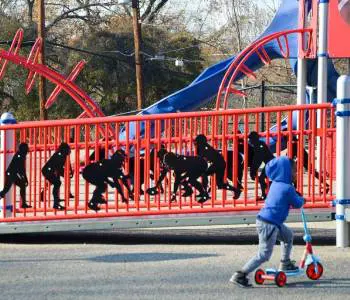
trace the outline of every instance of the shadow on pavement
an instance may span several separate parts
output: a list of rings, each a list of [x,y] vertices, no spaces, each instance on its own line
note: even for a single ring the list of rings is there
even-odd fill
[[[288,283],[287,284],[288,287],[305,288],[321,288],[325,289],[336,288],[350,288],[350,278],[333,278],[331,279],[322,279],[315,281],[303,281]]]
[[[0,260],[0,263],[31,263],[54,262],[61,261],[59,262],[70,261],[76,261],[87,260],[95,262],[117,263],[136,262],[152,262],[163,261],[180,260],[201,258],[214,257],[218,256],[217,254],[207,253],[165,253],[154,252],[150,253],[121,253],[109,255],[98,256],[84,259],[68,258],[61,259],[57,259],[57,257],[41,259],[39,258],[31,259],[9,260]]]
[[[219,256],[216,254],[202,254],[196,253],[198,254],[190,253],[122,253],[118,254],[99,256],[89,259],[90,260],[96,262],[116,263],[139,262],[152,262],[161,261],[180,260],[191,259],[212,257]]]
[[[198,229],[194,228],[188,229],[125,230],[97,231],[82,231],[58,233],[48,233],[28,234],[6,235],[0,236],[0,243],[23,244],[124,244],[129,245],[136,244],[231,244],[233,245],[258,244],[258,237],[256,233],[255,227],[244,227],[242,228],[214,228]],[[313,245],[335,245],[335,230],[331,229],[312,229],[311,232]],[[299,245],[304,245],[302,229],[294,229],[295,238],[294,239],[294,244]]]

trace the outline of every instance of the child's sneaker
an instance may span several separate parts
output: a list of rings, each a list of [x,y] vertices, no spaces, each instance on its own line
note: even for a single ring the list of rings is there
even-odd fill
[[[247,279],[246,274],[240,271],[237,271],[229,280],[230,282],[240,286],[241,287],[249,287],[253,286],[249,283],[248,277]]]
[[[285,271],[298,271],[299,269],[299,267],[295,265],[295,261],[291,261],[289,258],[289,260],[283,261],[281,261],[279,266],[279,270],[287,272]]]

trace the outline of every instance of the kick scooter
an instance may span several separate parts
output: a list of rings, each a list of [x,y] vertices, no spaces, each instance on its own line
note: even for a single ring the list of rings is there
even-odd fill
[[[286,285],[288,277],[302,276],[305,272],[308,278],[312,280],[317,280],[322,277],[323,271],[323,267],[318,258],[313,253],[312,245],[311,243],[312,239],[307,227],[306,217],[303,208],[301,208],[301,213],[304,231],[303,239],[305,242],[305,249],[302,257],[299,264],[299,269],[295,271],[283,271],[276,269],[271,268],[264,270],[259,268],[255,273],[255,280],[256,284],[261,285],[267,280],[274,281],[278,287],[282,287]]]

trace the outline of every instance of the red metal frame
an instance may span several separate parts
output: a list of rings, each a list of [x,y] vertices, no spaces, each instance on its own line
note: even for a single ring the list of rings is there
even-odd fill
[[[257,78],[253,71],[248,68],[245,63],[251,55],[257,54],[264,64],[269,64],[271,60],[264,48],[264,45],[276,39],[284,59],[289,57],[288,35],[298,34],[304,38],[308,35],[307,43],[304,50],[306,54],[310,51],[311,47],[312,33],[312,29],[307,28],[297,29],[279,32],[266,36],[254,42],[240,53],[231,64],[226,72],[219,88],[216,104],[216,109],[227,109],[229,94],[237,94],[243,96],[246,94],[234,88],[233,84],[240,71],[251,78]],[[222,95],[224,95],[223,107],[221,107]],[[283,43],[281,42],[281,38],[284,40],[285,48],[283,47]]]
[[[19,29],[16,33],[12,43],[8,52],[11,54],[17,55],[20,49],[21,44],[23,39],[23,30],[21,29]],[[6,70],[6,69],[8,62],[7,60],[1,57],[0,58],[0,63],[1,67],[0,74],[0,80],[4,77]]]
[[[350,57],[350,44],[347,37],[349,37],[350,33],[350,26],[342,17],[339,11],[338,6],[338,0],[329,0],[329,7],[328,30],[328,42],[329,56],[333,58],[346,58]]]
[[[331,136],[335,132],[333,115],[334,111],[330,104],[259,108],[243,110],[233,110],[202,112],[177,113],[161,115],[131,116],[48,121],[24,122],[20,124],[1,126],[0,131],[13,130],[17,145],[21,142],[27,142],[30,148],[27,163],[29,201],[33,208],[24,210],[20,208],[18,191],[16,190],[13,204],[15,208],[11,218],[3,218],[3,222],[75,219],[126,216],[244,211],[257,210],[264,204],[256,197],[261,192],[257,185],[249,179],[247,161],[247,136],[250,130],[258,130],[260,112],[266,113],[268,123],[274,123],[284,115],[291,119],[294,111],[298,111],[300,115],[307,113],[311,116],[308,126],[301,122],[300,130],[293,130],[290,126],[287,131],[265,132],[260,134],[267,137],[274,137],[279,140],[284,136],[295,136],[309,144],[309,156],[310,166],[308,171],[303,170],[301,162],[298,168],[305,175],[298,178],[298,189],[303,192],[306,199],[306,207],[313,208],[329,207],[329,202],[335,197],[319,187],[326,182],[332,187],[332,178],[324,178],[321,182],[313,179],[315,157],[313,143],[317,136]],[[244,191],[239,199],[234,199],[231,192],[216,190],[215,180],[211,177],[211,199],[203,204],[198,204],[194,195],[185,198],[178,195],[176,202],[170,202],[172,187],[174,178],[169,173],[164,184],[165,193],[154,196],[145,195],[141,196],[139,192],[140,186],[144,190],[154,185],[148,175],[153,163],[156,179],[160,173],[158,159],[150,160],[150,149],[159,149],[162,144],[169,150],[179,153],[195,153],[193,139],[200,133],[206,134],[210,143],[221,149],[232,149],[235,163],[238,155],[238,139],[243,138],[245,153],[243,180]],[[100,146],[106,149],[124,148],[128,154],[131,148],[135,150],[135,168],[130,170],[129,158],[125,164],[126,173],[132,172],[139,175],[141,170],[141,163],[144,163],[145,183],[140,182],[139,176],[135,177],[135,200],[126,205],[120,201],[120,196],[109,188],[106,195],[109,205],[103,205],[98,213],[88,209],[87,202],[91,198],[93,187],[85,182],[79,173],[80,161],[84,161],[84,165],[89,164],[89,154]],[[52,209],[51,187],[44,184],[44,179],[41,174],[41,167],[62,141],[68,141],[72,149],[70,160],[74,168],[74,177],[70,180],[67,165],[60,196],[65,199],[66,210],[56,211]],[[129,139],[129,124],[134,123],[136,130],[143,122],[145,130],[143,137],[137,130],[135,138]],[[320,172],[323,172],[327,155],[326,139],[322,139],[322,162]],[[324,128],[322,130],[316,129],[316,116],[318,109],[322,112]],[[109,127],[114,127],[116,139],[102,141]],[[126,130],[126,140],[120,140],[117,134],[122,125]],[[238,127],[240,119],[244,121],[245,133],[239,133]],[[281,150],[281,141],[277,142],[277,154],[286,155]],[[44,189],[44,202],[40,202],[39,195],[42,188]],[[75,198],[69,199],[70,184]],[[14,153],[15,149],[8,149],[3,155]],[[298,149],[298,160],[302,159],[302,151]],[[230,167],[237,174],[236,163]],[[255,127],[249,127],[251,122],[255,123]],[[97,128],[104,128],[103,132]]]
[[[105,115],[95,101],[91,98],[73,82],[85,65],[84,61],[79,62],[68,77],[66,78],[57,72],[44,65],[38,64],[38,56],[40,52],[41,39],[39,38],[35,41],[28,58],[18,55],[23,37],[23,29],[18,29],[8,52],[3,49],[0,49],[0,79],[2,79],[5,74],[7,65],[10,62],[23,67],[29,70],[29,73],[25,85],[25,89],[28,94],[31,90],[38,74],[44,77],[51,82],[56,85],[56,87],[50,96],[45,108],[49,108],[56,99],[60,92],[63,90],[76,101],[76,103],[82,107],[87,116],[92,117],[104,117]]]
[[[76,65],[70,74],[67,78],[65,84],[69,81],[72,82],[75,80],[84,67],[86,63],[84,60],[82,60]],[[56,86],[56,87],[51,94],[47,100],[45,104],[45,108],[48,109],[49,109],[56,100],[58,96],[62,90],[62,87],[58,86]],[[84,113],[86,113],[85,110]]]

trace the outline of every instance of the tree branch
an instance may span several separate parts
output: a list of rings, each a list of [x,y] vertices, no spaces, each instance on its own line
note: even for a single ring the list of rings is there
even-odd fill
[[[71,14],[75,13],[81,10],[84,10],[88,8],[95,7],[103,7],[108,5],[112,5],[111,1],[106,3],[98,3],[88,4],[73,8],[66,11],[55,19],[51,24],[47,25],[46,29],[49,30],[59,22],[65,19],[74,19],[74,18],[78,19],[82,19],[85,17],[75,14],[72,16]]]
[[[143,20],[148,19],[149,22],[153,22],[157,14],[168,1],[169,0],[161,0],[154,9],[149,15],[150,16],[146,16],[144,13],[143,16],[141,18],[142,21],[145,21]]]

